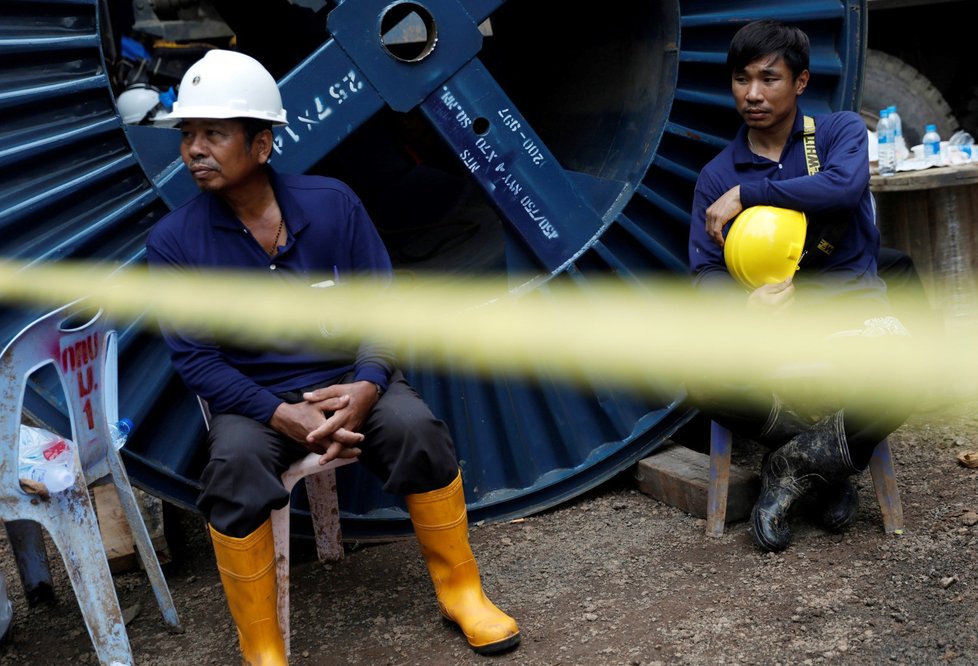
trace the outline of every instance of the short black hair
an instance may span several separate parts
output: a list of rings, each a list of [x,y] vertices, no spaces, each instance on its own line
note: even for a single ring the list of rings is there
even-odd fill
[[[797,27],[787,25],[778,21],[765,19],[749,23],[738,30],[731,41],[728,51],[726,64],[731,75],[746,68],[750,63],[759,58],[772,55],[776,55],[783,59],[794,79],[810,66],[810,41],[806,33]]]
[[[245,145],[249,150],[254,139],[263,131],[272,129],[272,124],[270,121],[253,118],[242,118],[235,119],[242,122],[245,139]]]

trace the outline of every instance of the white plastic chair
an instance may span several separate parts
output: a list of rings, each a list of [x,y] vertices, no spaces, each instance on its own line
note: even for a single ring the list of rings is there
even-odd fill
[[[0,371],[6,385],[0,400],[0,518],[8,524],[22,577],[25,562],[30,561],[46,570],[47,562],[39,529],[43,526],[61,555],[100,664],[132,664],[132,654],[88,487],[98,482],[113,482],[166,624],[180,632],[176,610],[118,450],[111,443],[109,424],[118,421],[116,333],[105,325],[101,310],[83,309],[78,300],[44,316],[27,326],[0,352]],[[54,366],[65,394],[74,444],[76,480],[72,487],[45,497],[23,491],[18,481],[19,436],[27,379],[46,365]],[[24,548],[39,548],[40,552],[24,554]]]
[[[304,478],[316,545],[318,559],[322,562],[341,560],[344,555],[338,505],[335,471],[337,467],[355,462],[356,458],[336,459],[324,465],[319,465],[320,454],[311,453],[292,464],[281,476],[284,487],[290,493],[299,480]],[[272,511],[271,517],[276,563],[277,593],[277,608],[280,627],[284,639],[287,655],[291,655],[290,638],[290,530],[290,502],[283,507]],[[211,414],[207,402],[198,396],[206,428],[210,427]]]

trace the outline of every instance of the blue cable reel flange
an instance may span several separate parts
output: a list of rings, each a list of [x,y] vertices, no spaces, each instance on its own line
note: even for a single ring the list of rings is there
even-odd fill
[[[515,288],[545,289],[559,280],[587,290],[588,281],[613,275],[631,285],[657,275],[684,274],[692,188],[700,168],[730,140],[741,121],[733,110],[724,60],[732,32],[749,20],[770,17],[797,23],[812,37],[812,83],[804,97],[806,113],[853,108],[858,97],[865,46],[865,2],[783,2],[769,8],[748,2],[664,2],[557,12],[546,4],[512,0],[434,0],[403,2],[343,1],[329,13],[327,39],[279,81],[291,125],[276,130],[273,163],[282,171],[323,172],[337,167],[349,169],[354,183],[384,156],[369,149],[388,139],[437,160],[416,183],[431,184],[430,175],[467,183],[460,190],[464,216],[477,220],[451,247],[399,270],[512,275]],[[86,258],[123,265],[141,261],[145,233],[160,216],[197,192],[178,158],[176,133],[120,124],[111,93],[97,2],[30,4],[31,17],[13,13],[3,19],[19,37],[4,41],[0,51],[23,64],[0,80],[0,105],[11,119],[0,167],[5,169],[0,204],[9,233],[2,250],[8,257],[40,259]],[[593,383],[569,386],[542,369],[529,376],[480,376],[440,371],[407,357],[404,371],[453,433],[463,469],[470,520],[490,522],[528,515],[567,501],[632,466],[693,417],[680,387],[649,386],[628,390]],[[140,321],[120,327],[121,412],[137,422],[124,453],[134,483],[175,504],[192,508],[204,459],[203,428],[195,402],[169,367],[165,347]],[[368,541],[410,533],[401,499],[383,493],[377,481],[356,465],[338,470],[344,536]],[[37,417],[53,423],[59,419],[58,397],[41,377],[26,407]],[[8,310],[4,332],[9,338],[38,311]],[[303,502],[293,502],[295,529],[309,533]],[[379,179],[361,189],[385,196]]]

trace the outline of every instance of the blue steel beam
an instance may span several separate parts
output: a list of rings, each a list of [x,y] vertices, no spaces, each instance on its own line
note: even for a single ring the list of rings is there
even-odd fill
[[[601,216],[582,198],[556,159],[517,108],[478,60],[473,60],[445,82],[422,103],[421,107],[426,117],[450,146],[462,165],[482,188],[493,205],[510,224],[548,274],[555,273],[586,249],[604,226]]]

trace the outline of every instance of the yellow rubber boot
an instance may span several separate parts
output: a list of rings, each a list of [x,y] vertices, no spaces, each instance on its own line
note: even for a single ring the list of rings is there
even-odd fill
[[[442,614],[460,627],[472,648],[479,654],[496,653],[518,645],[521,637],[515,620],[498,609],[484,594],[477,565],[469,544],[467,516],[460,473],[452,483],[442,489],[406,496],[407,507],[431,577]]]
[[[224,535],[209,527],[217,564],[232,616],[236,624],[244,666],[287,666],[285,647],[277,615],[277,587],[273,535],[270,520],[244,538],[235,538]]]

